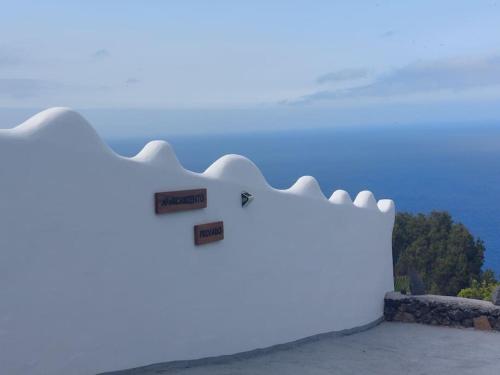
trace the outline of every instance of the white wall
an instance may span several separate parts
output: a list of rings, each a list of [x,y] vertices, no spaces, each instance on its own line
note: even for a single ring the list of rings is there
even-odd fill
[[[91,126],[78,114],[67,109],[55,108],[40,113],[14,129],[0,129],[0,374],[82,374],[121,369],[171,360],[189,359],[239,352],[286,342],[320,333],[351,328],[370,323],[383,315],[383,294],[392,289],[391,236],[394,218],[394,203],[388,200],[375,201],[371,192],[360,192],[353,204],[346,192],[336,191],[329,200],[321,193],[315,178],[302,176],[289,190],[277,190],[268,185],[258,168],[246,158],[229,154],[216,161],[202,175],[183,169],[169,145],[161,141],[150,142],[136,157],[126,158],[115,154],[99,138]],[[155,216],[152,195],[158,191],[208,188],[208,208]],[[223,241],[194,247],[193,225],[218,220],[224,220],[225,236]],[[241,208],[240,194],[243,189],[255,195],[255,200],[247,207]]]

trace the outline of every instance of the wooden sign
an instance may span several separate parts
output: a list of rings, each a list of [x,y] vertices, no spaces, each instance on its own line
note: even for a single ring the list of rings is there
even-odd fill
[[[196,245],[200,245],[212,242],[221,240],[224,238],[224,234],[223,221],[215,222],[197,225],[194,226],[194,237]]]
[[[186,190],[155,193],[155,210],[156,214],[161,214],[196,209],[207,208],[207,189],[195,189],[193,190]]]

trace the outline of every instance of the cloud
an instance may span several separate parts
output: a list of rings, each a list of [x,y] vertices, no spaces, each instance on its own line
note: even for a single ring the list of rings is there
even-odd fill
[[[92,58],[97,59],[104,59],[110,56],[110,54],[108,50],[106,49],[100,49],[96,51],[91,55]]]
[[[357,68],[359,69],[345,69],[325,74],[317,78],[316,82],[320,84],[335,82],[349,81],[368,77],[368,73],[369,73],[367,69]]]
[[[21,63],[21,59],[15,56],[13,56],[2,54],[0,51],[0,67],[5,66],[13,66],[17,65]]]
[[[139,79],[131,77],[132,78],[128,78],[125,83],[127,85],[132,85],[136,84],[140,82]]]
[[[17,99],[21,99],[39,96],[48,91],[57,89],[62,86],[56,83],[36,79],[16,78],[0,78],[0,97],[5,97]]]
[[[0,98],[21,99],[42,97],[51,94],[56,94],[63,96],[69,93],[92,93],[106,91],[110,89],[109,87],[101,85],[85,85],[69,83],[62,83],[58,82],[27,78],[0,78]]]
[[[0,47],[0,67],[16,66],[22,63],[22,59],[20,57],[18,52],[13,50],[7,49],[9,48]]]
[[[330,100],[369,97],[375,98],[397,96],[445,91],[459,91],[500,85],[500,56],[479,59],[451,59],[428,62],[417,62],[392,71],[382,75],[369,84],[338,90],[324,90],[303,96],[296,100],[288,101],[288,103],[309,103],[322,100]]]
[[[381,38],[390,38],[396,35],[396,31],[392,30],[389,30],[385,32],[380,35]]]

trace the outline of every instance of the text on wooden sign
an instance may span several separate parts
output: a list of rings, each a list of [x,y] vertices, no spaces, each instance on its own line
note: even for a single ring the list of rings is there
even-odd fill
[[[194,237],[196,245],[200,245],[216,241],[222,240],[224,237],[224,232],[223,221],[219,221],[217,222],[213,222],[204,224],[196,225],[194,227]]]
[[[155,193],[155,210],[156,214],[161,214],[196,209],[207,208],[207,189],[195,189],[193,190],[187,190],[164,192]]]

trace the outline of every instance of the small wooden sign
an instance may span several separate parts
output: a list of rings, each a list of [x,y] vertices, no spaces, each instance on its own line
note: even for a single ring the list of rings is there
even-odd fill
[[[195,189],[193,190],[186,190],[155,193],[155,210],[156,214],[161,214],[196,209],[207,208],[207,189]]]
[[[216,241],[221,241],[224,237],[224,232],[223,221],[215,222],[197,225],[194,226],[194,237],[196,245],[200,245]]]

